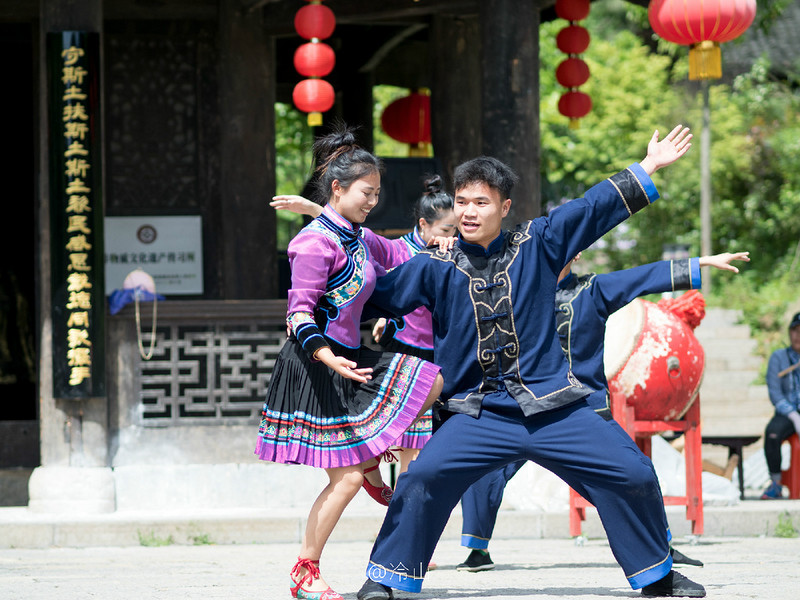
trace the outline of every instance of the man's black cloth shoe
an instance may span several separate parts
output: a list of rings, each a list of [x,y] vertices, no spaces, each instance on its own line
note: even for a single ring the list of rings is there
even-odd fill
[[[690,580],[672,569],[666,576],[659,580],[642,588],[642,595],[649,597],[688,597],[699,598],[707,596],[705,590],[701,585]]]
[[[457,565],[456,569],[460,571],[479,572],[493,569],[495,566],[490,557],[488,552],[476,549],[473,549],[464,563]]]
[[[389,587],[377,582],[367,579],[358,592],[357,595],[358,600],[392,600],[393,596],[392,589]]]
[[[694,566],[702,567],[704,566],[703,562],[692,558],[688,557],[679,551],[672,547],[670,549],[670,553],[673,559],[673,564],[682,564]]]

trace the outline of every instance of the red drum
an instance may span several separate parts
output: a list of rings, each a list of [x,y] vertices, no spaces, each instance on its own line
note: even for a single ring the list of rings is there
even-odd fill
[[[610,316],[606,325],[604,356],[605,372],[612,400],[621,395],[634,410],[636,420],[656,420],[661,421],[678,420],[683,416],[697,397],[704,369],[704,352],[691,327],[673,312],[648,301],[637,299]]]

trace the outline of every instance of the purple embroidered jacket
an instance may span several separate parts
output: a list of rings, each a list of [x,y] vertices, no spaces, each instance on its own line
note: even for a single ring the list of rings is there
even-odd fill
[[[403,317],[394,319],[396,327],[394,338],[406,345],[427,350],[433,350],[432,318],[429,310],[422,305]],[[426,244],[419,234],[418,228],[415,227],[413,231],[395,240],[387,240],[398,247],[401,258],[401,262],[405,262],[426,248]]]
[[[376,277],[407,260],[406,247],[400,240],[388,240],[377,235],[367,228],[352,224],[327,204],[321,215],[301,230],[289,244],[288,255],[291,271],[291,288],[288,293],[287,312],[287,324],[311,357],[318,349],[329,345],[328,339],[349,348],[356,348],[361,345],[360,326],[363,307],[374,289]]]

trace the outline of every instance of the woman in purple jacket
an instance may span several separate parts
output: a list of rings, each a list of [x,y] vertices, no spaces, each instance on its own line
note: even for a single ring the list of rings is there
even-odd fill
[[[381,481],[376,460],[429,408],[441,392],[443,382],[437,366],[415,356],[375,351],[360,344],[361,312],[375,285],[376,277],[392,266],[395,252],[391,244],[360,225],[379,200],[381,163],[375,156],[356,145],[352,130],[342,127],[314,143],[319,194],[328,200],[320,215],[293,239],[288,250],[293,280],[288,294],[287,321],[291,333],[275,364],[267,393],[255,453],[262,460],[324,468],[330,481],[311,507],[298,560],[291,573],[291,596],[313,600],[341,600],[320,575],[318,563],[325,544],[346,506],[370,476],[376,478],[367,488],[375,499],[387,506],[392,491]]]
[[[452,196],[443,190],[443,182],[440,176],[432,175],[424,181],[424,192],[416,201],[413,208],[414,230],[396,239],[388,239],[384,242],[393,250],[388,257],[389,269],[405,262],[424,249],[437,238],[451,238],[455,233]],[[385,351],[413,355],[433,362],[433,340],[431,314],[426,308],[421,307],[402,317],[391,319],[379,318],[373,328],[373,338]],[[433,411],[429,410],[406,431],[394,445],[400,449],[400,474],[406,471],[410,462],[415,458],[432,434]],[[321,206],[298,195],[281,195],[274,197],[270,204],[274,208],[316,217],[323,213]]]

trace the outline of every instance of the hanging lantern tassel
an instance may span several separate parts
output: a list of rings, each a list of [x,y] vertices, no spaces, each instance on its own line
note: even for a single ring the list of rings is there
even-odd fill
[[[721,64],[721,53],[719,43],[714,41],[704,41],[700,43],[691,45],[689,52],[689,80],[717,79],[722,77]]]

